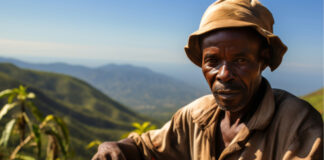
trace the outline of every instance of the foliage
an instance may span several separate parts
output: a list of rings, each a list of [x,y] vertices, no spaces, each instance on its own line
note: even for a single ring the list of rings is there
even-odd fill
[[[94,140],[90,142],[86,147],[86,149],[90,149],[98,146],[103,142],[99,140]]]
[[[69,134],[66,126],[62,119],[51,114],[44,117],[43,115],[33,103],[31,100],[35,98],[35,94],[31,92],[27,92],[27,88],[21,85],[17,88],[11,89],[7,89],[1,92],[0,93],[0,98],[7,98],[7,103],[1,108],[0,113],[0,120],[3,120],[3,116],[9,115],[9,111],[13,110],[13,114],[11,114],[11,119],[6,124],[1,136],[0,143],[0,147],[8,148],[8,143],[13,134],[17,132],[20,138],[18,145],[14,147],[13,151],[10,154],[9,159],[39,159],[42,157],[42,153],[43,149],[42,145],[44,142],[43,137],[47,137],[47,144],[46,159],[50,160],[55,159],[61,157],[66,160],[68,154],[69,146]],[[20,153],[23,147],[26,148],[33,148],[36,150],[35,157]],[[9,152],[9,149],[6,151]]]
[[[80,80],[67,75],[45,72],[31,70],[21,69],[11,64],[0,64],[0,90],[18,87],[20,83],[30,87],[28,90],[36,94],[37,98],[33,99],[33,103],[43,114],[53,114],[61,117],[67,125],[70,133],[70,149],[74,149],[69,151],[77,160],[90,159],[93,153],[92,150],[88,151],[84,148],[90,141],[95,139],[112,141],[120,139],[120,135],[121,135],[132,130],[131,122],[139,122],[150,121],[155,124],[160,124],[160,122],[138,114],[130,110],[123,105],[107,96],[88,84]],[[2,120],[0,123],[0,131],[2,131],[5,125]]]
[[[132,125],[135,129],[130,132],[126,133],[121,136],[121,139],[127,138],[128,135],[133,132],[137,133],[141,135],[141,134],[146,132],[150,130],[153,130],[157,128],[156,125],[152,125],[150,124],[152,123],[147,121],[142,124],[141,124],[137,122],[133,122]],[[86,147],[87,150],[88,148],[88,150],[95,147],[99,146],[102,142],[103,141],[98,140],[94,140],[90,142]]]
[[[142,124],[141,124],[137,122],[132,123],[132,125],[135,129],[128,133],[123,134],[121,137],[121,138],[125,138],[128,137],[129,134],[133,132],[134,132],[140,135],[143,133],[147,132],[147,131],[156,129],[157,128],[156,125],[152,125],[151,122],[145,121],[147,122],[145,122]]]

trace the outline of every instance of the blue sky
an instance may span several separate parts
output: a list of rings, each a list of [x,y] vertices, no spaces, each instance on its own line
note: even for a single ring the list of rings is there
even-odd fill
[[[191,79],[193,83],[200,84],[203,80],[199,69],[194,66],[186,57],[183,48],[187,41],[188,35],[197,29],[203,12],[214,1],[208,0],[201,1],[195,0],[158,0],[120,1],[98,0],[70,0],[66,1],[60,0],[51,1],[33,0],[14,0],[8,1],[0,0],[0,31],[0,56],[16,58],[30,62],[46,63],[51,62],[64,62],[92,66],[96,66],[108,63],[124,63],[145,66],[157,71],[169,74],[184,80]],[[265,76],[269,78],[275,87],[284,87],[292,81],[291,76],[295,76],[293,80],[299,79],[298,83],[292,85],[299,86],[306,83],[312,83],[307,89],[293,90],[294,86],[287,89],[298,94],[303,94],[323,86],[323,2],[319,0],[302,1],[298,0],[260,0],[264,5],[270,9],[275,19],[274,31],[289,48],[281,67],[273,73],[266,71]]]

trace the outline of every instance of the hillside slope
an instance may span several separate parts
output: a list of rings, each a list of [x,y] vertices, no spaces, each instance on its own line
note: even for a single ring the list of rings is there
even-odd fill
[[[13,59],[0,58],[0,62],[10,62],[20,67],[60,73],[74,76],[83,80],[100,90],[107,95],[113,98],[137,111],[165,121],[168,120],[175,111],[184,105],[187,104],[195,99],[208,93],[203,89],[196,88],[185,83],[168,76],[154,72],[147,68],[128,65],[120,65],[110,64],[95,68],[91,68],[78,65],[70,65],[62,63],[44,64],[32,64]]]
[[[153,121],[152,120],[139,115],[130,110],[124,106],[113,100],[94,88],[82,81],[65,75],[21,69],[11,64],[0,64],[0,90],[17,87],[18,85],[22,84],[28,87],[30,91],[34,92],[36,95],[35,105],[37,106],[46,114],[52,113],[61,116],[67,123],[69,128],[72,141],[72,147],[75,149],[79,156],[90,158],[90,153],[84,150],[85,145],[92,140],[96,139],[105,140],[117,140],[124,132],[132,130],[131,123],[134,122]]]
[[[324,88],[320,89],[316,91],[306,95],[301,98],[307,101],[315,108],[321,113],[323,120],[324,120],[323,108],[324,106]]]

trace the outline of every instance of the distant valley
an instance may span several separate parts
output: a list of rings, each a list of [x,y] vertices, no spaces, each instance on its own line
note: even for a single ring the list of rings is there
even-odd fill
[[[20,67],[38,70],[67,74],[81,79],[92,85],[107,95],[117,100],[136,111],[164,121],[168,120],[177,109],[199,97],[208,93],[205,89],[196,88],[186,83],[168,76],[154,72],[147,68],[128,65],[122,65],[110,64],[95,68],[91,68],[83,66],[64,64],[65,63],[42,64],[37,64],[27,63],[14,59],[0,58],[0,62],[10,62]]]
[[[145,68],[136,67],[127,65],[108,65],[97,68],[89,68],[81,66],[74,66],[60,63],[52,64],[30,64],[19,61],[11,60],[16,62],[10,62],[22,67],[31,68],[38,70],[47,70],[53,72],[60,72],[66,74],[74,74],[97,83],[97,87],[95,88],[91,85],[84,81],[67,75],[19,68],[12,64],[6,63],[0,63],[0,90],[16,87],[21,84],[27,86],[29,90],[36,94],[36,98],[35,105],[39,107],[45,114],[53,114],[61,116],[67,123],[71,134],[72,146],[78,154],[76,158],[84,158],[89,159],[91,155],[91,151],[85,151],[85,145],[92,140],[118,140],[123,133],[132,130],[131,123],[149,121],[158,125],[164,124],[159,119],[166,121],[176,109],[187,103],[204,93],[198,89],[171,78],[151,71]],[[309,102],[323,115],[323,96],[324,90],[322,89],[302,97]],[[102,88],[114,91],[106,95],[96,88]],[[151,116],[155,119],[139,114],[128,108],[128,106],[136,110]],[[124,97],[123,103],[116,101],[114,97],[109,95]],[[122,105],[128,103],[134,105]],[[192,94],[184,94],[187,92]]]

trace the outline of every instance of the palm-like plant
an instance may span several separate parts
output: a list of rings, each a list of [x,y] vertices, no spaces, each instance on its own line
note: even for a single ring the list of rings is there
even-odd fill
[[[135,129],[132,131],[130,132],[135,132],[139,134],[140,135],[143,133],[147,132],[147,131],[156,129],[156,126],[151,124],[151,123],[147,121],[148,122],[145,122],[142,124],[136,122],[132,123],[132,125]]]
[[[143,133],[147,132],[147,131],[156,129],[157,128],[156,125],[151,124],[151,122],[147,121],[141,124],[137,122],[133,122],[132,125],[135,129],[130,132],[126,133],[121,136],[121,138],[125,138],[128,137],[129,134],[133,132],[138,133],[140,136]]]
[[[40,159],[42,154],[42,137],[45,136],[47,137],[47,146],[46,159],[57,159],[61,155],[64,160],[67,156],[69,145],[69,136],[67,128],[65,124],[62,119],[53,115],[48,115],[45,117],[32,102],[31,100],[35,98],[35,94],[31,92],[27,92],[27,88],[21,85],[19,88],[9,89],[0,92],[0,98],[7,98],[7,103],[1,108],[0,113],[0,122],[4,116],[7,115],[10,110],[17,108],[17,111],[6,124],[1,137],[0,142],[0,146],[7,147],[10,138],[15,128],[19,134],[20,139],[19,143],[10,154],[10,159]],[[28,144],[35,144],[30,146],[36,147],[36,157],[19,154],[17,153],[24,147]]]
[[[122,139],[127,138],[130,133],[135,132],[139,134],[140,136],[143,133],[147,132],[147,131],[156,129],[157,128],[156,125],[151,124],[151,122],[147,121],[142,124],[141,124],[137,122],[133,122],[132,125],[135,129],[122,135],[121,138]],[[88,150],[95,147],[99,146],[102,142],[103,141],[98,140],[94,140],[90,142],[86,147],[87,150],[88,148]]]

